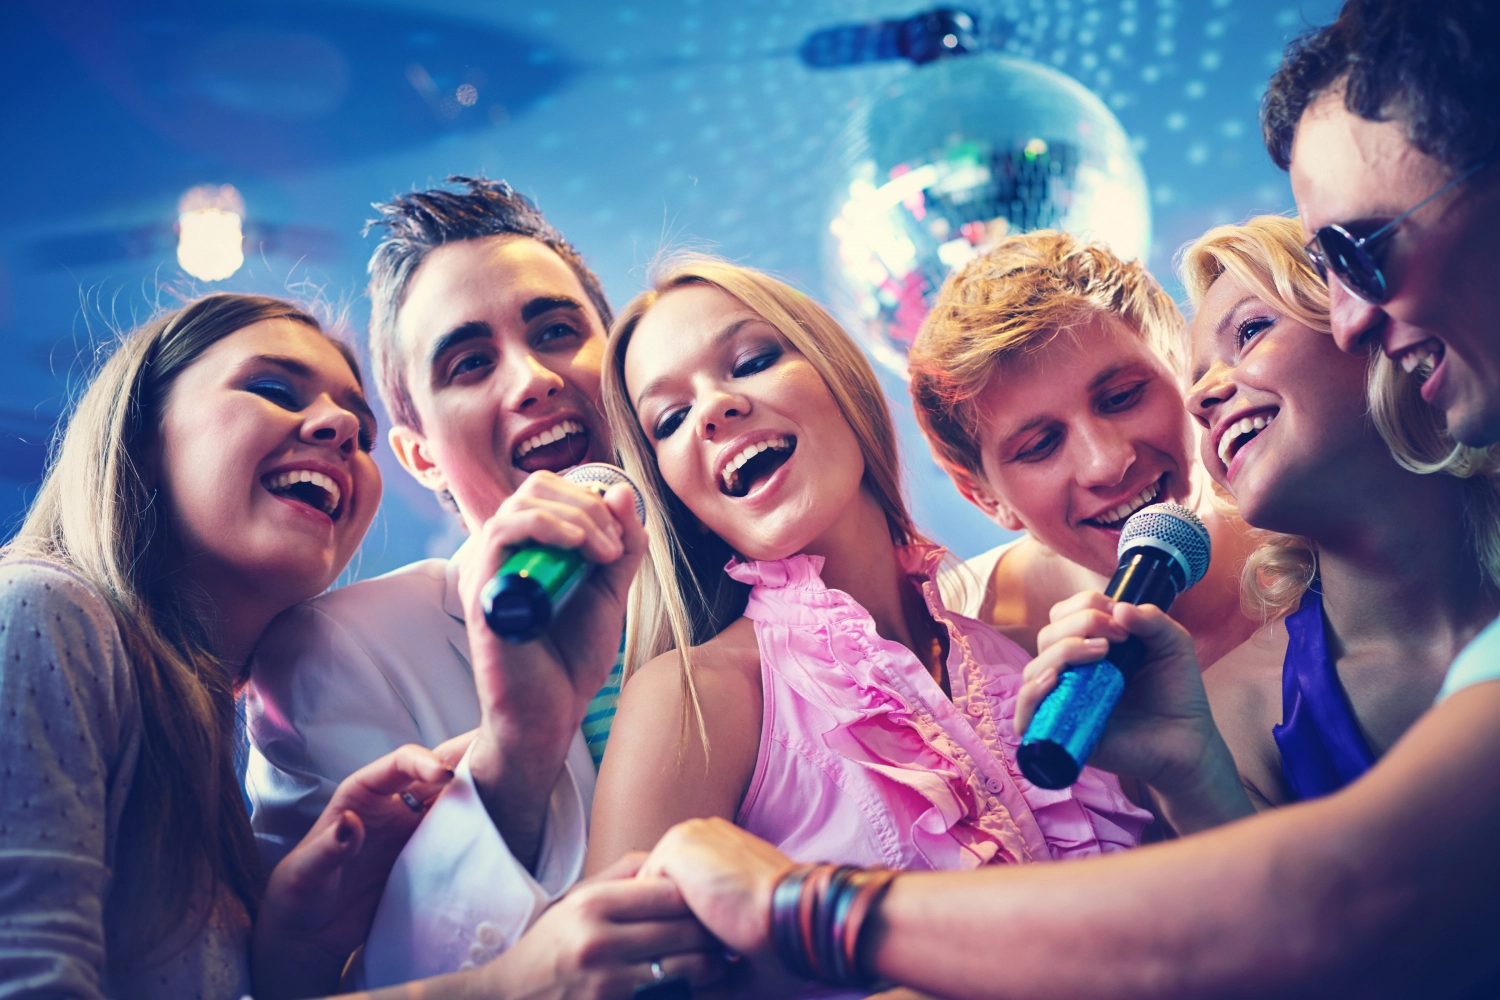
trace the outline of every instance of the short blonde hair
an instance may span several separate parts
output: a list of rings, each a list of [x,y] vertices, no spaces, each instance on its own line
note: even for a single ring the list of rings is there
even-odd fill
[[[624,659],[625,680],[647,660],[675,648],[681,651],[684,691],[703,732],[688,651],[709,640],[743,614],[748,588],[731,580],[722,570],[732,552],[721,539],[704,533],[661,476],[654,447],[643,430],[624,381],[625,354],[639,322],[664,295],[686,286],[707,285],[728,293],[773,326],[804,355],[823,380],[858,441],[865,469],[862,483],[884,510],[892,540],[899,545],[922,540],[903,499],[895,428],[879,381],[861,349],[828,313],[808,296],[761,272],[702,255],[683,255],[667,261],[655,276],[652,289],[634,298],[621,313],[609,335],[600,395],[624,469],[640,487],[647,501],[649,556],[632,587]]]
[[[1076,328],[1102,315],[1117,318],[1142,337],[1175,373],[1180,373],[1183,319],[1172,300],[1140,261],[1123,261],[1101,243],[1086,242],[1064,232],[1044,230],[1004,238],[948,279],[909,353],[910,389],[918,422],[936,458],[955,479],[965,475],[984,479],[979,442],[983,418],[975,401],[1001,364],[1044,348],[1059,332]]]
[[[1367,379],[1368,413],[1398,463],[1417,474],[1444,473],[1464,480],[1465,520],[1486,582],[1493,587],[1500,582],[1500,447],[1470,448],[1450,438],[1440,412],[1420,399],[1421,380],[1407,373],[1378,350],[1371,354]],[[1211,230],[1179,252],[1178,271],[1193,307],[1198,308],[1215,280],[1226,273],[1272,307],[1315,331],[1330,332],[1328,288],[1304,254],[1301,227],[1293,217],[1266,215]],[[1246,610],[1267,619],[1292,612],[1317,573],[1317,545],[1307,538],[1257,530],[1260,543],[1248,558],[1241,577],[1241,597]],[[1233,511],[1233,498],[1216,485],[1214,494],[1220,506]]]

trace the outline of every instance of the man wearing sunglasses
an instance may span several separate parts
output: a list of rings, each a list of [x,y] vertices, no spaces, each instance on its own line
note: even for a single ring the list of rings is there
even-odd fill
[[[1343,350],[1360,354],[1378,349],[1422,379],[1421,396],[1444,413],[1451,435],[1467,445],[1482,446],[1500,442],[1500,143],[1500,5],[1491,0],[1444,0],[1428,4],[1404,0],[1350,0],[1336,24],[1298,43],[1271,83],[1265,103],[1265,138],[1272,158],[1289,171],[1311,258],[1330,287],[1332,333]],[[1439,702],[1500,676],[1500,624],[1499,620],[1480,634],[1454,661],[1439,697]]]
[[[1430,5],[1367,0],[1349,5],[1337,24],[1299,44],[1272,83],[1266,98],[1265,132],[1269,152],[1290,175],[1311,258],[1329,281],[1333,333],[1343,350],[1360,353],[1379,348],[1408,370],[1428,370],[1422,397],[1445,412],[1451,433],[1465,444],[1482,445],[1500,440],[1500,173],[1500,104],[1493,46],[1500,9],[1490,0]]]

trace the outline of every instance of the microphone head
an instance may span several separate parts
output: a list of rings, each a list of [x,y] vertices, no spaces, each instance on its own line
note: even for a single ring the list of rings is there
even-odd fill
[[[641,523],[645,525],[645,506],[642,493],[622,469],[607,463],[596,462],[575,466],[562,474],[563,478],[571,482],[588,487],[597,487],[597,491],[601,496],[609,487],[619,483],[626,483],[633,489],[637,516]]]
[[[1209,566],[1211,550],[1210,536],[1202,521],[1190,510],[1175,503],[1161,503],[1145,507],[1129,517],[1123,526],[1117,552],[1122,557],[1130,548],[1149,547],[1165,552],[1172,557],[1184,574],[1184,590],[1200,581]]]

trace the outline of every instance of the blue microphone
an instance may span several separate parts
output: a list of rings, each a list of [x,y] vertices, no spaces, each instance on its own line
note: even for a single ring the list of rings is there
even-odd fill
[[[1093,751],[1127,683],[1144,661],[1147,649],[1137,636],[1111,645],[1105,659],[1064,669],[1056,686],[1039,705],[1018,749],[1017,760],[1027,779],[1041,788],[1060,789],[1073,784]],[[1153,605],[1167,611],[1177,596],[1203,578],[1210,561],[1210,536],[1200,519],[1187,508],[1169,502],[1141,508],[1125,522],[1118,547],[1118,567],[1104,593],[1119,602]]]
[[[532,543],[518,547],[506,560],[480,593],[486,622],[498,636],[512,642],[529,642],[541,636],[592,569],[580,551]],[[603,495],[611,485],[623,482],[633,487],[637,518],[645,524],[645,505],[640,491],[621,469],[605,463],[587,463],[563,472],[563,478]]]

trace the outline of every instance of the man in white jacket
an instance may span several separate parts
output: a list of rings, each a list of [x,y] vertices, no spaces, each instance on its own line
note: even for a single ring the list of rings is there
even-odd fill
[[[508,948],[581,874],[596,771],[619,683],[618,648],[625,596],[640,553],[625,553],[604,567],[547,639],[522,645],[500,643],[474,611],[479,586],[494,570],[500,548],[535,534],[536,522],[570,503],[594,504],[596,520],[609,521],[601,502],[552,474],[612,455],[607,425],[597,406],[600,366],[611,311],[596,276],[532,205],[503,182],[450,177],[467,189],[414,192],[379,207],[384,236],[371,261],[371,349],[379,390],[393,421],[388,440],[404,468],[458,512],[470,537],[450,560],[431,559],[323,595],[284,614],[269,629],[255,653],[246,705],[252,752],[247,778],[257,836],[272,863],[299,841],[346,774],[404,743],[446,748],[458,765],[453,788],[438,799],[390,878],[357,979],[373,987],[446,972],[490,959]],[[656,968],[638,962],[641,982],[659,975]],[[615,545],[601,535],[592,554]]]

